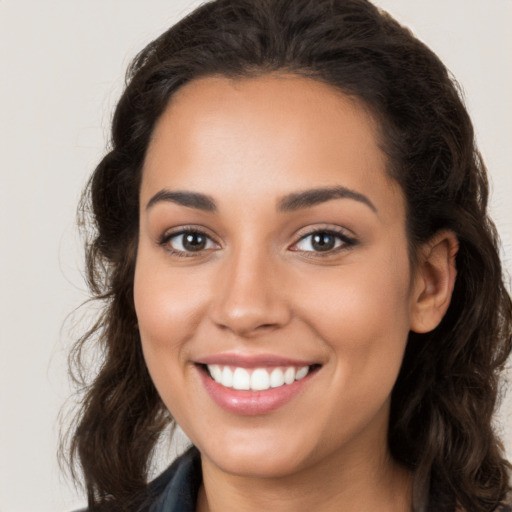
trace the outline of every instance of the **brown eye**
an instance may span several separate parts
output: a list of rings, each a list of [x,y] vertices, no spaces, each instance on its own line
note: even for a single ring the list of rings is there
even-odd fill
[[[163,240],[160,243],[168,248],[171,252],[178,254],[197,253],[206,250],[219,248],[208,235],[199,231],[185,231],[165,236]]]
[[[326,251],[335,248],[336,238],[332,235],[328,233],[318,233],[311,236],[311,245],[314,250],[319,251]]]
[[[199,233],[188,233],[183,235],[183,239],[182,244],[184,249],[188,251],[198,251],[203,249],[206,247],[207,239],[205,236]]]
[[[291,249],[295,251],[315,253],[327,253],[339,249],[351,247],[356,244],[355,240],[342,233],[327,230],[317,230],[301,238]]]

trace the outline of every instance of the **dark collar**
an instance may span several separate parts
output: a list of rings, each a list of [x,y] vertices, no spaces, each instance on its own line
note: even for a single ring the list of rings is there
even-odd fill
[[[141,507],[137,512],[195,512],[196,508],[198,492],[202,483],[202,475],[200,454],[196,447],[191,447],[181,456],[173,462],[171,466],[150,484],[150,495],[145,506]],[[512,496],[509,496],[502,505],[495,509],[495,512],[512,512]],[[414,508],[416,510],[441,510],[430,506]],[[428,502],[435,501],[432,491]],[[450,505],[449,510],[455,510]]]
[[[151,497],[149,506],[143,507],[139,512],[195,512],[198,492],[202,482],[201,464],[199,451],[195,447],[191,447],[184,454],[174,461],[169,468],[150,484],[150,493]]]

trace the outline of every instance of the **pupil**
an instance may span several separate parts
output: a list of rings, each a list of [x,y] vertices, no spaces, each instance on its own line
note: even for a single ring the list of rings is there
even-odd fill
[[[335,240],[333,236],[327,233],[318,233],[313,236],[312,245],[315,250],[320,251],[325,251],[333,249],[335,244]]]
[[[184,248],[190,251],[198,251],[204,248],[206,244],[206,239],[203,235],[196,233],[189,233],[184,236],[183,244]]]

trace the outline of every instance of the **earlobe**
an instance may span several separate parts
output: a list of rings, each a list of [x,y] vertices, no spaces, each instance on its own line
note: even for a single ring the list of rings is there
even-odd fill
[[[418,333],[424,333],[433,330],[441,321],[449,306],[456,278],[456,267],[455,260],[459,245],[456,235],[451,231],[440,231],[420,249],[414,277],[414,287],[411,305],[411,330]]]

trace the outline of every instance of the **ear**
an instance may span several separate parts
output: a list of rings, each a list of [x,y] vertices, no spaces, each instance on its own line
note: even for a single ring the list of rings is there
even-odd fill
[[[420,248],[414,273],[413,292],[411,298],[411,308],[410,315],[412,331],[419,333],[429,332],[439,325],[449,306],[456,278],[456,272],[455,259],[459,246],[457,238],[453,232],[446,230],[438,233]]]

